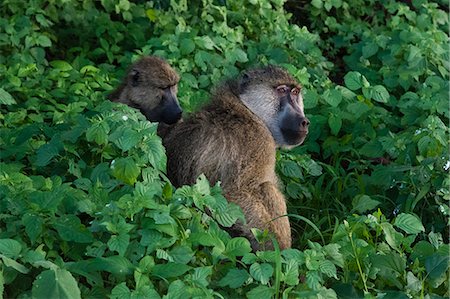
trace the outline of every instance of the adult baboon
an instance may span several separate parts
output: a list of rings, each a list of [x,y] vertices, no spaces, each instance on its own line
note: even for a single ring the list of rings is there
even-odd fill
[[[296,80],[280,67],[270,66],[245,72],[239,79],[226,82],[213,93],[211,103],[187,119],[175,125],[163,139],[168,158],[168,176],[176,186],[193,183],[200,174],[204,173],[212,183],[221,182],[225,197],[229,200],[238,204],[243,210],[247,220],[247,225],[240,224],[233,226],[231,233],[247,237],[256,251],[259,247],[250,230],[253,226],[262,230],[266,228],[276,236],[281,248],[289,248],[291,244],[291,236],[290,225],[287,217],[279,217],[287,214],[285,199],[278,188],[275,167],[276,147],[290,147],[301,144],[307,135],[309,122],[303,111],[303,101],[300,91],[300,87]]]
[[[179,81],[179,76],[171,66],[161,58],[153,56],[148,56],[140,59],[132,65],[122,83],[113,93],[108,96],[110,100],[123,103],[129,106],[140,110],[150,122],[161,122],[167,124],[174,124],[181,118],[182,110],[177,99],[177,85]]]

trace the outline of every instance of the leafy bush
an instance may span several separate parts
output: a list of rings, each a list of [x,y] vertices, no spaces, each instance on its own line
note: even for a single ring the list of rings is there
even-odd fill
[[[312,1],[299,7],[283,1],[167,1],[67,1],[63,3],[35,0],[28,3],[6,0],[0,9],[0,209],[0,290],[4,297],[119,298],[338,298],[442,298],[449,295],[448,220],[449,213],[448,110],[448,16],[444,11],[445,3],[419,0],[407,4],[401,1]],[[166,159],[156,127],[135,110],[105,101],[106,95],[116,86],[128,64],[143,53],[164,56],[181,74],[179,97],[185,111],[191,112],[206,102],[211,88],[221,80],[255,64],[275,63],[285,66],[304,86],[305,109],[313,125],[306,144],[291,151],[278,151],[277,168],[288,201],[294,239],[294,249],[252,252],[246,238],[231,238],[223,229],[243,217],[239,207],[224,200],[219,185],[211,187],[203,175],[195,185],[175,189],[164,175]]]

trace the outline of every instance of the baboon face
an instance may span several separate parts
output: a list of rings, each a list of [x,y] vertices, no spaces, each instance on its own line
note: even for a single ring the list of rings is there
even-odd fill
[[[124,87],[121,95],[119,101],[139,110],[144,114],[149,121],[156,122],[162,122],[168,124],[172,124],[178,121],[181,117],[182,111],[177,98],[177,85],[179,80],[179,76],[170,66],[170,65],[160,58],[151,56],[143,58],[134,63],[127,75],[124,83]]]
[[[303,110],[303,99],[301,93],[301,87],[286,71],[278,67],[272,66],[251,71],[245,74],[241,80],[240,89],[240,97],[244,104],[262,120],[271,132],[274,139],[277,145],[283,147],[290,147],[300,145],[304,140],[308,132],[309,121],[306,117]]]

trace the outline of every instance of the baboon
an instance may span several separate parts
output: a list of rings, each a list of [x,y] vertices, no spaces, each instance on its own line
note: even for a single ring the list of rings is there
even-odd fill
[[[170,125],[175,123],[181,118],[182,110],[178,102],[177,95],[177,85],[179,81],[179,76],[173,68],[165,61],[158,57],[152,56],[148,56],[140,59],[132,65],[122,83],[114,92],[109,95],[110,101],[120,102],[137,109],[151,122],[158,122]]]
[[[278,188],[275,166],[276,148],[281,146],[289,148],[302,143],[307,135],[309,122],[303,111],[303,100],[300,92],[301,88],[294,78],[283,69],[276,66],[268,66],[245,72],[239,79],[227,81],[213,92],[210,104],[173,127],[163,139],[168,158],[168,176],[175,186],[194,183],[197,177],[203,172],[212,184],[220,181],[225,197],[241,207],[247,219],[247,225],[240,223],[232,227],[230,233],[234,236],[240,235],[248,238],[254,250],[259,250],[259,245],[249,228],[267,229],[274,234],[281,248],[289,248],[291,244],[291,234],[289,221],[286,215],[287,211],[284,197]],[[267,242],[264,248],[274,248]]]

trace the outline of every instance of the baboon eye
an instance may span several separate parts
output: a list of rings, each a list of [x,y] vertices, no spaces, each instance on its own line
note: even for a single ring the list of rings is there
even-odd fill
[[[295,95],[295,96],[299,95],[300,91],[298,88],[294,88],[291,90],[291,94]]]
[[[285,94],[289,92],[289,88],[285,85],[281,85],[276,88],[279,93],[281,94]]]
[[[139,71],[135,70],[132,70],[131,73],[131,85],[135,87],[138,86],[139,82]]]

